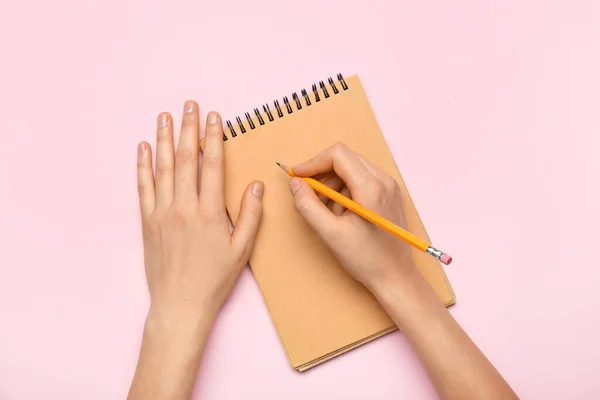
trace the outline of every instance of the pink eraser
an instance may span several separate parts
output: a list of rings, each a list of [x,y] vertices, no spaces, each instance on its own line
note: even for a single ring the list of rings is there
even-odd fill
[[[452,257],[444,253],[441,257],[440,260],[443,264],[448,265],[452,262]]]

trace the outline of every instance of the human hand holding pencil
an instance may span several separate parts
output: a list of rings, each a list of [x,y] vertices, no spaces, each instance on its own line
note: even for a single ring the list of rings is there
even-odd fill
[[[400,188],[394,179],[342,144],[336,144],[307,162],[291,167],[278,163],[280,167],[294,178],[290,181],[290,188],[293,193],[296,207],[299,212],[328,245],[339,260],[355,278],[371,289],[404,273],[416,271],[410,252],[411,245],[447,264],[451,262],[452,258],[431,246],[426,242],[406,231],[403,214]]]

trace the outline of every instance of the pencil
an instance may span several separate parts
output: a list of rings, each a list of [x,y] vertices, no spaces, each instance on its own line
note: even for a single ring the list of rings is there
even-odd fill
[[[329,187],[315,179],[308,177],[301,177],[312,189],[321,194],[334,201],[368,221],[396,236],[412,246],[418,249],[440,261],[445,265],[449,265],[452,261],[452,257],[435,248],[428,243],[388,220]],[[295,177],[292,168],[278,162],[276,164],[286,172],[290,176]]]

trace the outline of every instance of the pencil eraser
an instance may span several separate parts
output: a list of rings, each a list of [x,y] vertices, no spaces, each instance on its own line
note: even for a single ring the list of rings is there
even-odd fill
[[[441,257],[440,260],[443,264],[448,265],[452,262],[452,257],[444,253]]]

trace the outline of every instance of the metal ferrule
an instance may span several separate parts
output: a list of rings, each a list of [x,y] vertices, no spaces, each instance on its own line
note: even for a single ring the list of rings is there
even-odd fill
[[[438,260],[440,260],[443,254],[443,252],[434,248],[435,247],[429,246],[426,251],[426,253],[432,256]]]

